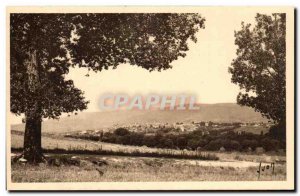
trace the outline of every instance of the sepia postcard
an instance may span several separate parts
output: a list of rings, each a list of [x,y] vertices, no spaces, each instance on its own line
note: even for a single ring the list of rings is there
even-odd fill
[[[135,6],[79,7],[7,7],[7,120],[6,129],[7,191],[34,190],[81,190],[104,191],[132,190],[136,191],[229,190],[295,190],[295,179],[294,74],[294,7],[259,7]]]

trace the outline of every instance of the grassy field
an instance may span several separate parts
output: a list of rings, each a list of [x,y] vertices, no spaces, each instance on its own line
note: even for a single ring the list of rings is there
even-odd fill
[[[60,149],[70,151],[88,151],[93,152],[91,151],[106,152],[114,152],[111,154],[115,154],[118,152],[121,154],[151,154],[155,155],[156,153],[159,157],[162,155],[184,156],[185,155],[189,157],[203,155],[204,157],[207,156],[214,155],[214,153],[210,153],[204,152],[200,155],[199,152],[168,149],[150,148],[145,146],[139,147],[141,146],[130,146],[115,144],[100,142],[96,142],[78,139],[50,136],[52,137],[46,136],[42,136],[42,145],[43,149],[52,150]],[[11,147],[14,149],[21,149],[23,146],[23,136],[21,135],[11,134]]]
[[[267,180],[285,180],[286,172],[285,165],[277,165],[275,176],[270,172],[265,172],[258,180],[257,167],[253,166],[247,167],[217,166],[210,166],[206,164],[202,164],[204,161],[196,161],[192,162],[188,160],[161,159],[155,158],[141,158],[123,157],[83,156],[80,157],[82,164],[79,166],[49,166],[42,164],[38,166],[23,165],[18,163],[12,165],[12,182],[89,182],[112,181],[118,182],[125,181],[208,181],[244,181]],[[107,165],[99,167],[91,163],[89,159],[98,159],[107,161]]]
[[[264,180],[286,180],[286,166],[285,162],[286,158],[284,154],[262,154],[234,152],[205,152],[213,154],[219,158],[219,161],[211,160],[201,160],[140,157],[125,156],[89,155],[70,154],[66,155],[48,154],[48,157],[66,156],[70,159],[75,156],[80,163],[79,165],[71,165],[61,164],[57,166],[42,164],[36,166],[18,163],[12,163],[12,182],[75,182],[79,181],[83,182],[102,181],[204,181],[209,181]],[[99,142],[94,142],[82,140],[66,138],[44,136],[42,139],[43,148],[49,150],[58,148],[67,150],[72,150],[76,149],[96,151],[100,149],[105,150],[128,152],[138,152],[167,153],[168,149],[163,149],[143,147],[129,146]],[[258,180],[258,171],[259,162],[267,163],[276,162],[276,166],[275,175],[269,172],[265,172]],[[12,134],[12,148],[22,148],[23,144],[23,135]],[[93,160],[106,161],[108,165],[100,166],[93,164]],[[182,153],[182,150],[173,150],[173,153]],[[193,151],[188,151],[184,153],[196,153]]]
[[[150,148],[145,146],[139,147],[141,146],[130,146],[100,142],[96,142],[84,140],[68,138],[60,137],[53,137],[44,136],[42,139],[42,147],[45,149],[54,149],[77,150],[85,150],[96,151],[100,149],[103,150],[116,152],[120,151],[129,153],[139,151],[139,152],[158,153],[164,154],[165,153],[169,153],[171,150],[173,154],[178,154],[182,153],[182,150],[175,150],[155,148]],[[273,162],[277,160],[284,161],[286,160],[285,154],[275,153],[269,153],[261,155],[254,153],[227,152],[207,152],[215,155],[221,159],[219,160],[228,161],[233,161],[237,160],[257,162]],[[23,148],[23,136],[21,135],[11,134],[11,144],[12,148]],[[195,151],[187,151],[184,153],[195,153]]]

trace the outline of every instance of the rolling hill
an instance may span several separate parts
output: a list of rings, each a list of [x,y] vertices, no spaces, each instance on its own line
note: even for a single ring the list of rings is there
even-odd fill
[[[134,110],[95,112],[83,112],[79,114],[68,117],[64,117],[57,120],[45,120],[42,125],[42,132],[67,132],[92,129],[98,129],[118,124],[119,125],[126,125],[136,123],[140,124],[151,123],[171,123],[180,122],[203,121],[226,122],[267,122],[267,119],[263,118],[260,113],[255,112],[252,108],[246,107],[242,107],[236,104],[230,103],[224,103],[220,104],[200,104],[200,110],[195,111],[183,110],[176,111],[148,110]],[[18,124],[16,125],[12,125],[12,130],[24,131],[25,124]]]

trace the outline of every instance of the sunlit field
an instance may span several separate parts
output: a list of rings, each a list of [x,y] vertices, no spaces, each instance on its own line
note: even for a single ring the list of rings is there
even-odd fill
[[[61,154],[46,153],[45,157],[56,161],[55,164],[50,164],[42,163],[39,165],[30,165],[17,162],[12,162],[12,182],[69,182],[126,181],[227,181],[242,181],[247,180],[251,181],[258,180],[286,180],[286,172],[285,155],[267,153],[267,154],[244,153],[238,152],[202,152],[219,158],[216,160],[205,160],[166,158],[146,157],[136,157],[130,156],[130,152],[152,152],[151,156],[154,156],[165,153],[169,153],[168,149],[163,149],[120,145],[101,142],[94,142],[68,138],[58,138],[46,136],[42,138],[43,148],[48,150],[63,149],[70,151],[75,149],[80,150],[99,151],[99,149],[106,150],[110,152],[128,152],[128,156],[98,155],[68,154],[63,155]],[[23,135],[12,134],[12,149],[22,148],[23,142]],[[258,175],[258,170],[260,161],[264,164],[275,162],[275,172],[265,170]],[[180,154],[183,150],[174,150],[171,152]],[[76,164],[63,161],[74,159]],[[185,151],[184,153],[190,154],[195,153],[194,151]],[[19,152],[14,152],[13,156],[19,155]],[[106,162],[99,166],[98,162]]]

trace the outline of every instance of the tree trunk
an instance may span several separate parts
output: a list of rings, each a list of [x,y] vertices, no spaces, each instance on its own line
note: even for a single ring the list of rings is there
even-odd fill
[[[28,83],[28,92],[31,96],[32,99],[28,101],[26,110],[25,115],[26,121],[24,139],[23,154],[25,159],[30,163],[40,163],[43,159],[41,143],[41,124],[42,118],[41,113],[40,96],[39,92],[40,84],[38,65],[37,54],[36,50],[28,51],[28,58],[25,64],[27,69]]]
[[[42,161],[43,159],[41,143],[41,119],[35,116],[31,117],[32,116],[26,116],[26,122],[24,140],[24,146],[23,150],[24,158],[30,163],[38,163]]]

